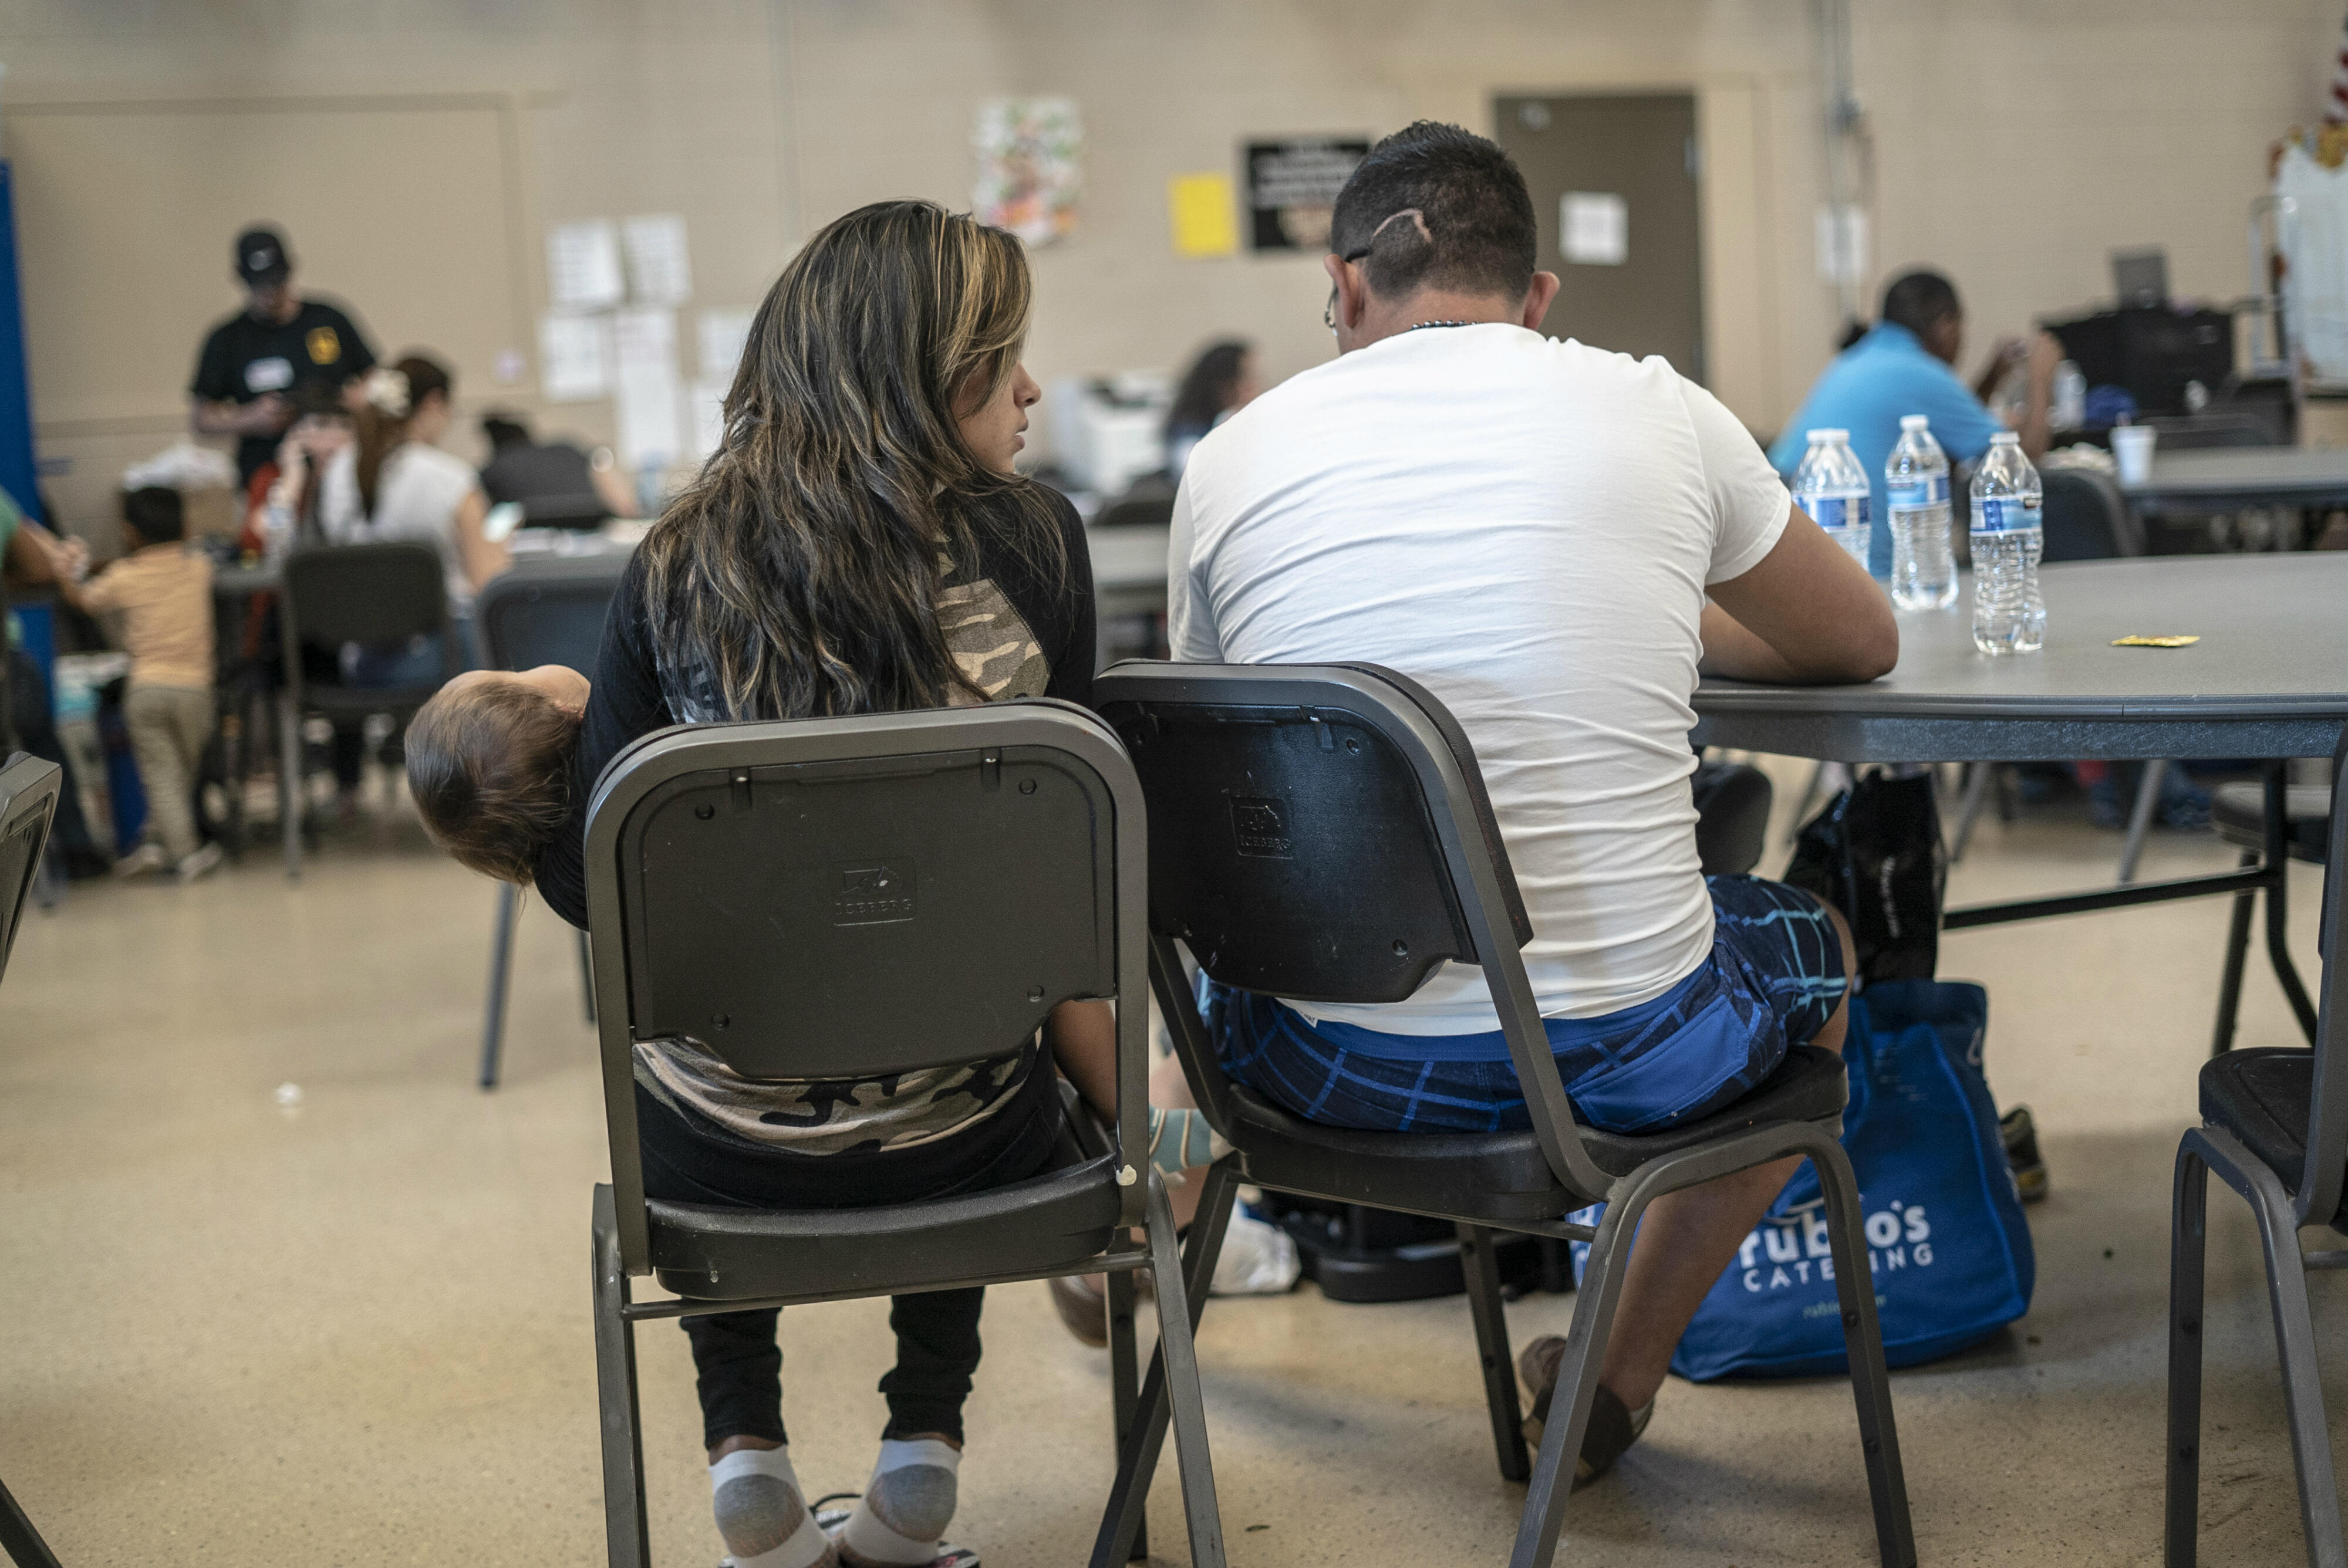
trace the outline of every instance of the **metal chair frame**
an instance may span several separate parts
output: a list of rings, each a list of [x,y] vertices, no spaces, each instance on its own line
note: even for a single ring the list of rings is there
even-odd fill
[[[2299,1230],[2315,1225],[2341,1232],[2339,1211],[2348,1175],[2348,957],[2338,949],[2348,912],[2348,876],[2328,877],[2320,941],[2322,1005],[2312,1037],[2312,1081],[2304,1163],[2297,1173],[2281,1173],[2227,1129],[2206,1122],[2182,1135],[2173,1190],[2165,1553],[2168,1568],[2192,1568],[2197,1553],[2208,1183],[2211,1174],[2245,1199],[2258,1223],[2281,1364],[2308,1562],[2314,1568],[2348,1568],[2348,1558],[2306,1280],[2309,1271],[2348,1267],[2348,1250],[2302,1251]],[[2348,837],[2348,731],[2334,752],[2329,843],[2336,865]],[[2280,769],[2270,771],[2265,820],[2269,859],[2280,865],[2284,818]],[[2280,888],[2270,892],[2270,936],[2280,940]],[[2235,927],[2247,938],[2247,896],[2236,905]],[[2230,953],[2230,979],[2239,981],[2240,940]]]
[[[1473,950],[1456,961],[1481,963],[1555,1189],[1543,1217],[1507,1220],[1337,1191],[1311,1195],[1426,1214],[1457,1225],[1495,1447],[1503,1477],[1530,1483],[1511,1559],[1515,1568],[1545,1568],[1553,1561],[1632,1235],[1644,1210],[1657,1197],[1796,1153],[1811,1158],[1819,1173],[1879,1553],[1884,1564],[1912,1565],[1915,1551],[1854,1174],[1838,1141],[1839,1121],[1749,1121],[1701,1143],[1638,1161],[1619,1176],[1601,1166],[1599,1146],[1610,1144],[1618,1164],[1636,1141],[1594,1133],[1580,1122],[1563,1088],[1520,956],[1503,886],[1504,860],[1487,841],[1468,779],[1432,713],[1440,706],[1395,675],[1368,667],[1206,666],[1122,663],[1096,682],[1096,703],[1134,746],[1148,736],[1152,713],[1184,708],[1243,709],[1369,726],[1406,759]],[[1251,1167],[1250,1130],[1234,1116],[1233,1093],[1184,981],[1176,916],[1152,903],[1150,979],[1196,1101],[1235,1151],[1210,1169],[1183,1261],[1191,1313],[1201,1312],[1238,1184],[1263,1179]],[[1538,1457],[1528,1460],[1490,1234],[1495,1230],[1591,1245]],[[1154,1359],[1141,1396],[1142,1442],[1128,1451],[1102,1542],[1112,1561],[1127,1553],[1166,1423],[1163,1362]],[[1602,1199],[1608,1207],[1597,1227],[1566,1222],[1564,1214]],[[1269,1184],[1302,1192],[1292,1169]]]
[[[0,899],[6,900],[0,924],[0,978],[4,978],[13,941],[32,889],[41,875],[45,850],[64,775],[58,765],[24,753],[0,753],[0,844],[26,836],[30,839],[24,865],[12,886],[0,886]],[[0,1482],[0,1547],[19,1568],[59,1568],[58,1561],[5,1484]]]
[[[615,757],[595,786],[585,858],[613,1181],[595,1188],[592,1227],[593,1297],[609,1562],[616,1568],[645,1568],[649,1556],[633,1341],[634,1325],[650,1320],[1106,1271],[1122,1308],[1113,1416],[1124,1469],[1137,1464],[1131,1271],[1152,1267],[1160,1315],[1159,1364],[1171,1363],[1173,1416],[1193,1563],[1220,1568],[1224,1557],[1190,1327],[1181,1294],[1182,1263],[1164,1182],[1147,1159],[1148,1011],[1143,996],[1147,834],[1138,784],[1117,740],[1094,715],[1054,701],[825,720],[725,724],[659,731]],[[968,1196],[866,1210],[702,1212],[646,1201],[635,1118],[633,1050],[637,1035],[629,903],[642,876],[641,820],[686,777],[728,779],[733,797],[747,808],[758,784],[786,773],[847,789],[856,780],[975,766],[983,781],[1044,753],[1097,782],[1110,821],[1095,828],[1110,845],[1109,941],[1117,1007],[1117,1109],[1111,1126],[1070,1116],[1084,1163],[1073,1171],[1104,1204],[1106,1245],[1035,1266],[976,1268],[932,1278],[911,1258],[924,1246],[952,1248],[957,1229],[983,1210],[1001,1225],[1044,1221],[1039,1183],[1069,1171]],[[807,1288],[751,1296],[634,1300],[631,1280],[662,1269],[664,1284],[677,1285],[679,1252],[752,1244],[773,1248],[808,1273]],[[808,1261],[816,1241],[888,1241],[891,1273],[843,1279],[846,1265]],[[1161,1419],[1148,1444],[1153,1461],[1166,1429]],[[1058,1000],[1037,992],[1038,1018]],[[1147,1242],[1129,1241],[1129,1226],[1145,1230]],[[1093,1568],[1112,1568],[1097,1550]]]

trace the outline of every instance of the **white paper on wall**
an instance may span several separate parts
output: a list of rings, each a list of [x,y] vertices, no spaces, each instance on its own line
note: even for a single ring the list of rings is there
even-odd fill
[[[619,304],[624,296],[617,234],[610,219],[598,219],[557,225],[549,231],[546,241],[550,303],[558,310],[575,312],[599,310]]]
[[[682,452],[684,405],[677,364],[675,313],[667,309],[638,307],[616,311],[613,316],[617,440],[621,459],[630,469],[674,461]]]
[[[1819,281],[1838,284],[1864,282],[1869,273],[1869,230],[1867,210],[1856,206],[1830,207],[1818,208],[1815,223]]]
[[[541,393],[547,400],[560,403],[603,398],[611,390],[613,353],[611,323],[607,317],[570,315],[550,313],[540,321]]]
[[[685,220],[675,213],[633,216],[625,220],[623,230],[629,278],[634,301],[643,304],[680,305],[692,297],[692,284]]]
[[[714,308],[698,312],[698,374],[701,381],[729,384],[736,374],[755,313],[750,309]]]
[[[1620,266],[1627,262],[1627,201],[1621,194],[1569,190],[1561,197],[1560,228],[1563,260],[1573,264]]]

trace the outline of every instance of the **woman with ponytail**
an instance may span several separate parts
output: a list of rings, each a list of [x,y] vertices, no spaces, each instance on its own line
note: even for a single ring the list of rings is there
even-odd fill
[[[1017,239],[925,201],[876,203],[833,221],[791,259],[757,313],[724,410],[722,446],[640,546],[614,597],[569,778],[570,820],[541,854],[534,881],[557,913],[584,927],[583,828],[591,785],[609,759],[637,737],[672,723],[897,712],[1042,695],[1088,703],[1097,649],[1089,562],[1081,525],[1066,500],[1014,471],[1037,386],[1021,364],[1034,284]],[[1107,1003],[1064,1003],[1045,1032],[1005,1056],[874,1082],[754,1082],[685,1037],[636,1046],[637,1111],[647,1194],[668,1200],[775,1209],[885,1204],[1011,1184],[1044,1168],[1064,1127],[1054,1061],[1092,1098],[1114,1094]],[[773,1310],[685,1318],[695,1354],[718,1529],[742,1568],[933,1562],[954,1507],[963,1404],[979,1356],[980,1289],[896,1297],[897,1365],[881,1384],[891,1412],[872,1480],[834,1541],[812,1522],[784,1444]]]

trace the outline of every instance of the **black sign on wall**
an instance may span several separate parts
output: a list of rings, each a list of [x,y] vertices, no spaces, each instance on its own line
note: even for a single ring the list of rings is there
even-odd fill
[[[1325,248],[1334,202],[1347,178],[1370,149],[1366,138],[1312,137],[1246,144],[1248,200],[1251,216],[1251,248],[1256,251],[1323,251]]]

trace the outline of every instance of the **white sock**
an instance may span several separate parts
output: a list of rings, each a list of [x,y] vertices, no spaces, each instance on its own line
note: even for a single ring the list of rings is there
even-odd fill
[[[939,1542],[955,1511],[960,1450],[940,1439],[883,1440],[870,1482],[839,1535],[839,1542],[857,1563],[927,1566],[939,1556]]]
[[[829,1542],[811,1516],[786,1447],[770,1450],[743,1449],[726,1454],[708,1468],[713,1488],[713,1508],[718,1530],[737,1568],[831,1568],[838,1561]]]

